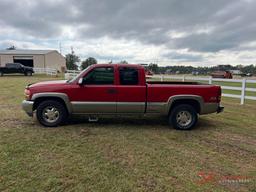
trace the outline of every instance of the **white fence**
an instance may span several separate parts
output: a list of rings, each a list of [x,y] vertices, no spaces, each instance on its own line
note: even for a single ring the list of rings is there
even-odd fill
[[[37,74],[44,74],[53,76],[57,76],[57,70],[52,68],[33,68],[33,69],[36,75]]]
[[[256,92],[256,80],[242,79],[223,79],[208,77],[200,77],[182,76],[154,75],[153,78],[156,78],[162,80],[160,81],[171,80],[175,80],[188,81],[186,80],[193,81],[204,81],[210,84],[213,84],[213,82],[223,82],[237,83],[241,83],[241,86],[227,86],[221,85],[221,88],[224,90],[230,90],[239,91],[242,93],[240,94],[232,94],[222,93],[222,96],[227,97],[236,98],[240,99],[241,106],[242,105],[243,105],[245,101],[245,99],[252,100],[256,100],[256,96],[248,96],[247,97],[246,92]],[[68,70],[67,70],[65,74],[65,79],[70,79],[74,77],[82,71]],[[251,88],[247,87],[247,83],[254,84],[255,84],[255,88]],[[152,76],[149,77],[152,78]]]
[[[65,75],[65,79],[67,80],[71,79],[75,77],[80,73],[81,73],[81,71],[73,70],[66,70]]]
[[[208,77],[203,78],[201,77],[182,76],[174,76],[158,75],[154,75],[153,78],[158,78],[162,81],[169,80],[179,80],[184,81],[188,80],[197,81],[205,81],[209,83],[209,84],[213,84],[213,80],[215,82],[224,82],[237,83],[241,83],[241,85],[240,87],[236,86],[227,86],[221,85],[221,88],[224,90],[228,90],[241,91],[241,94],[230,94],[222,93],[222,96],[227,97],[235,98],[239,98],[240,100],[241,105],[243,105],[245,101],[245,99],[252,100],[256,100],[256,96],[248,96],[247,97],[246,92],[256,92],[256,80],[242,79],[223,79]],[[246,83],[255,84],[255,88],[248,88]]]

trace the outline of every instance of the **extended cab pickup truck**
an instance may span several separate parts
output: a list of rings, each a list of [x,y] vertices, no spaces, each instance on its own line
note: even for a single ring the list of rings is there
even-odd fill
[[[26,76],[32,76],[32,75],[34,72],[33,68],[24,66],[22,64],[18,63],[7,63],[5,67],[0,67],[0,76],[3,76],[5,74],[9,74],[20,73],[25,75]]]
[[[186,130],[193,128],[196,124],[198,119],[198,114],[220,113],[224,108],[220,106],[221,94],[221,86],[201,84],[194,82],[146,82],[144,69],[141,65],[123,64],[99,64],[88,67],[72,80],[66,81],[65,80],[44,82],[28,85],[25,90],[25,99],[22,104],[24,110],[31,117],[35,111],[38,121],[43,125],[49,127],[54,127],[59,125],[65,121],[68,116],[75,114],[85,114],[90,116],[109,115],[163,115],[167,117],[170,125],[177,129]]]

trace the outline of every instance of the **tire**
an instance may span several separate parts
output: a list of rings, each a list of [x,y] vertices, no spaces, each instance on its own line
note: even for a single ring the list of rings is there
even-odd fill
[[[30,72],[27,72],[27,76],[32,76],[32,72],[28,71]]]
[[[1,78],[4,74],[3,72],[0,72],[0,73]]]
[[[24,72],[24,76],[27,76],[28,75],[27,72]]]
[[[66,109],[64,105],[61,103],[57,101],[51,100],[46,100],[39,104],[39,105],[37,108],[36,115],[38,120],[40,124],[46,127],[56,127],[63,123],[67,118],[68,114]]]
[[[196,125],[198,120],[198,116],[196,111],[194,107],[190,105],[186,104],[182,104],[175,107],[172,110],[169,116],[169,124],[173,126],[175,129],[180,130],[190,130]]]

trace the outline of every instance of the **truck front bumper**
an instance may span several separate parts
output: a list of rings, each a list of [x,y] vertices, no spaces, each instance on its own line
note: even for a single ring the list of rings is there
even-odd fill
[[[22,108],[27,114],[28,115],[31,117],[33,116],[33,106],[34,102],[33,101],[29,101],[25,100],[22,102]]]

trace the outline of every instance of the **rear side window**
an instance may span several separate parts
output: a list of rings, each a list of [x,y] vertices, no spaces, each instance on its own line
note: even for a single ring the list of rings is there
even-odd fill
[[[85,77],[84,78],[84,82],[85,80],[86,84],[93,85],[110,85],[114,84],[114,71],[113,67],[98,67],[100,68],[96,68],[92,71]]]
[[[121,67],[123,68],[119,68],[120,84],[123,85],[138,85],[139,81],[139,77],[138,73],[139,74],[137,69],[128,67]]]

